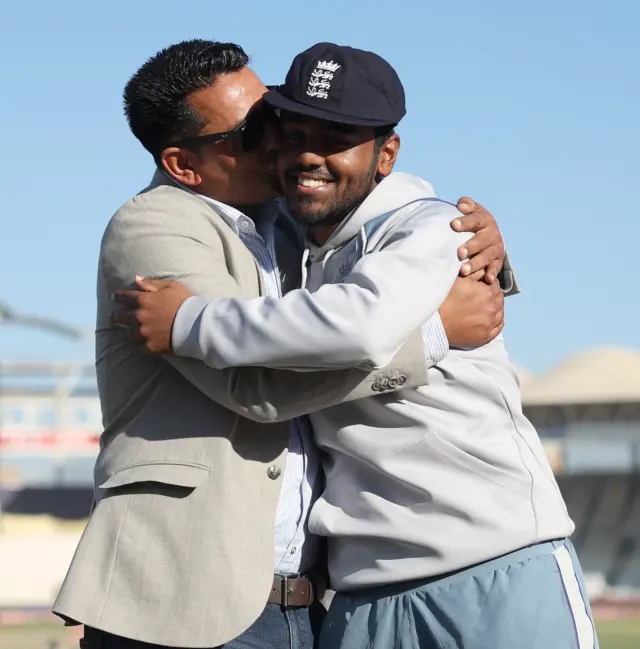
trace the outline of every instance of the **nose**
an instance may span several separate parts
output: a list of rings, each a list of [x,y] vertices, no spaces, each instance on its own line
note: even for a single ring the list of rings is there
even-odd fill
[[[325,162],[325,158],[321,154],[311,151],[300,151],[296,157],[297,164],[303,167],[319,167],[323,166]]]

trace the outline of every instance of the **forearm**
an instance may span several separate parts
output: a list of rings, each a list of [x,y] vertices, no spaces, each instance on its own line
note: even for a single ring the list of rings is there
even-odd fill
[[[113,306],[106,298],[117,289],[130,284],[136,274],[180,280],[191,289],[210,298],[239,295],[243,292],[228,271],[222,247],[214,229],[208,224],[195,233],[187,228],[192,221],[185,221],[179,229],[174,225],[175,213],[154,213],[135,221],[135,227],[123,224],[109,230],[105,236],[101,253],[101,282],[104,286],[100,306],[106,324]],[[282,420],[334,405],[342,401],[370,396],[377,376],[355,369],[338,372],[317,372],[307,375],[256,367],[247,367],[221,372],[189,359],[172,358],[167,360],[188,381],[212,400],[245,417],[264,422]],[[407,385],[416,386],[426,383],[423,352],[414,339],[413,343],[405,346],[394,360],[394,368],[405,376]],[[124,339],[124,332],[114,329],[111,335]]]
[[[232,299],[208,301],[193,298],[182,306],[174,325],[174,350],[177,354],[199,359],[218,369],[234,366],[262,366],[302,370],[353,367],[372,368],[385,366],[409,335],[434,315],[446,297],[459,271],[454,234],[450,229],[444,234],[441,222],[437,221],[433,228],[425,227],[410,237],[396,232],[388,248],[363,256],[343,284],[323,284],[315,294],[302,289],[289,292],[283,299],[263,298],[255,300]]]

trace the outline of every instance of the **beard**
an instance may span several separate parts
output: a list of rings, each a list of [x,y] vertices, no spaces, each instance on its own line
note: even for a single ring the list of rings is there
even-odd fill
[[[343,194],[338,197],[334,197],[326,204],[316,208],[315,204],[316,200],[313,196],[303,196],[295,199],[295,203],[287,201],[289,212],[299,223],[309,226],[334,225],[341,222],[361,204],[371,192],[375,184],[378,160],[376,155],[369,169],[356,181],[348,183]],[[325,175],[330,175],[325,169]]]

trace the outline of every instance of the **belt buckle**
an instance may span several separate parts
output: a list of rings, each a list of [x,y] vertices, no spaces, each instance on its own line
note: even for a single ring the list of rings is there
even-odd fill
[[[282,587],[281,602],[281,606],[284,610],[288,610],[293,607],[289,607],[289,596],[291,592],[289,588],[289,581],[287,575],[282,575]]]

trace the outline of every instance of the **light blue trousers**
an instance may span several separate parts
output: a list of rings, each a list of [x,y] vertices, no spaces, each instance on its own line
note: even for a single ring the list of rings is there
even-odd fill
[[[444,577],[365,589],[337,594],[334,598],[321,633],[320,649],[598,649],[598,642],[578,560],[571,542],[564,540],[540,543]]]

